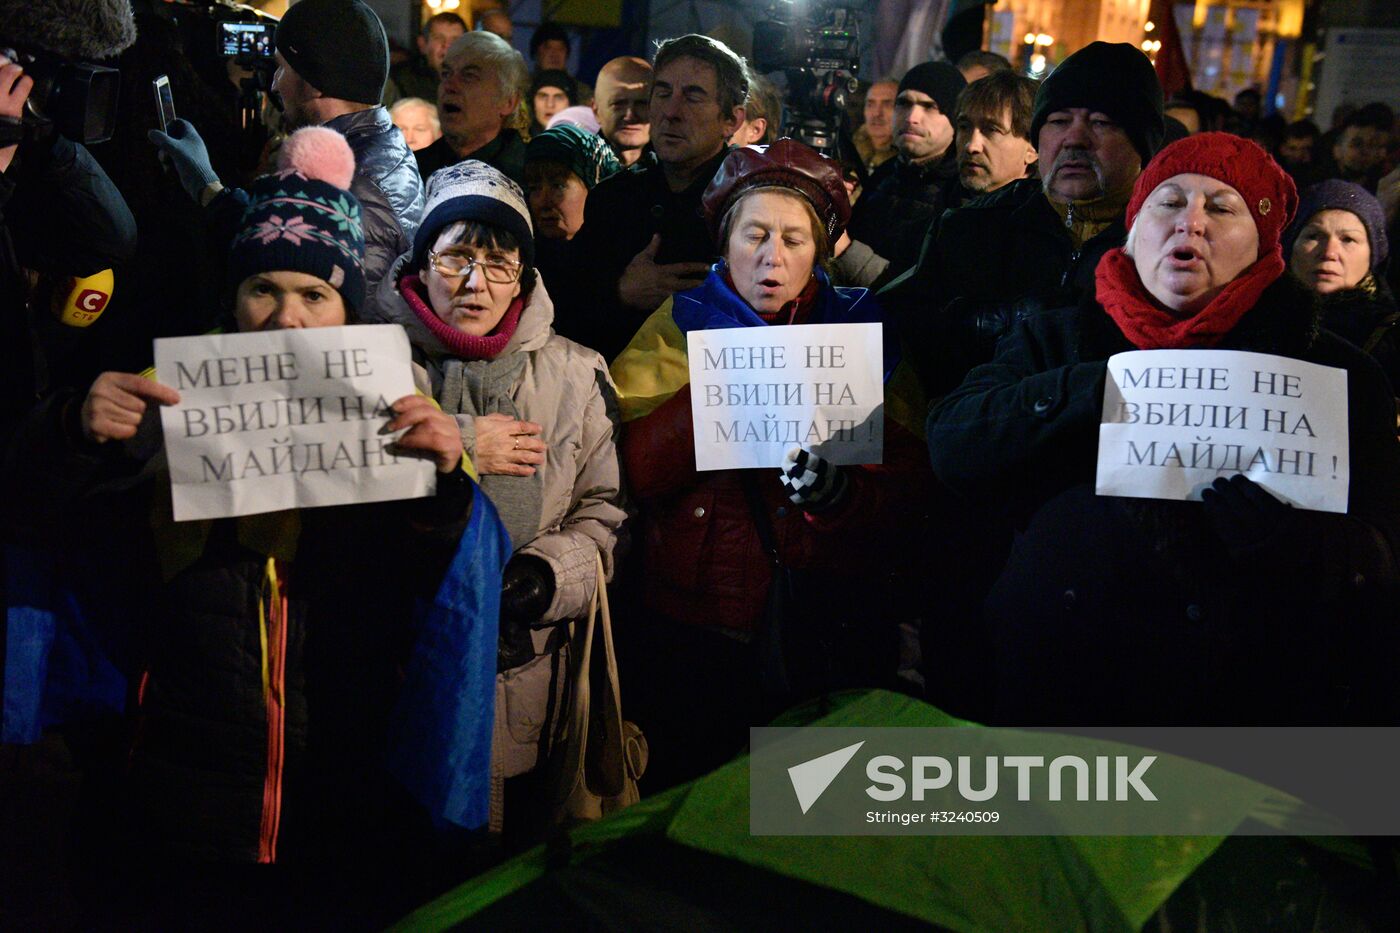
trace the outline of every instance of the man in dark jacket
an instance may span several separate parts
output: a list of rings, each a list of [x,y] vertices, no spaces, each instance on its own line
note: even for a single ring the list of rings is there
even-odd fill
[[[26,108],[35,83],[22,65],[0,55],[0,123],[12,133],[0,143],[0,338],[6,354],[0,388],[0,454],[6,474],[44,467],[76,412],[71,400],[97,373],[85,370],[77,355],[92,341],[83,339],[110,297],[112,280],[83,282],[135,257],[137,232],[131,212],[115,186],[84,147],[62,136],[53,125],[35,126],[33,111]],[[135,40],[135,27],[127,4],[69,2],[34,3],[8,10],[0,35],[0,44],[18,46],[51,66],[55,60],[99,60],[111,58]],[[73,29],[69,22],[81,12],[89,15],[86,29]],[[0,635],[0,663],[5,655]],[[4,510],[12,522],[14,509]]]
[[[415,154],[424,180],[439,169],[469,159],[487,163],[523,186],[525,144],[512,124],[529,78],[522,55],[492,32],[479,31],[465,34],[452,45],[444,62],[442,80],[438,90],[438,104],[443,136]]]
[[[912,267],[918,258],[918,246],[926,229],[947,208],[957,206],[964,192],[959,184],[953,122],[958,94],[967,85],[960,72],[948,62],[926,62],[912,68],[901,80],[895,100],[894,120],[897,157],[881,165],[872,176],[867,190],[857,203],[850,227],[850,237],[869,246],[876,254],[889,260],[896,271]]]
[[[380,102],[388,73],[388,48],[384,29],[375,13],[360,0],[301,0],[279,22],[275,42],[279,67],[272,89],[282,100],[289,130],[309,125],[325,125],[345,135],[355,156],[355,176],[350,190],[362,204],[366,244],[365,273],[371,289],[398,256],[409,250],[424,208],[424,192],[414,155]],[[226,190],[211,167],[207,151],[194,126],[178,119],[166,133],[152,130],[151,138],[173,161],[186,192],[215,212],[211,221],[230,241],[247,200],[241,191]]]
[[[655,161],[646,159],[602,182],[592,191],[585,206],[584,222],[573,244],[580,280],[575,288],[554,292],[557,331],[611,359],[625,347],[645,318],[673,293],[696,285],[706,276],[715,250],[699,214],[701,196],[727,153],[727,141],[744,119],[749,74],[743,59],[717,40],[690,34],[663,43],[657,53],[649,110]]]
[[[1097,261],[1108,249],[1121,245],[1127,233],[1121,220],[1134,181],[1163,142],[1162,91],[1148,58],[1131,45],[1095,42],[1064,60],[1042,84],[1036,97],[1029,138],[1037,148],[1041,178],[1016,181],[941,217],[927,232],[917,267],[890,284],[881,295],[899,311],[909,355],[931,397],[943,394],[957,385],[972,366],[990,359],[998,337],[1018,318],[1037,309],[1072,304],[1091,286]]]

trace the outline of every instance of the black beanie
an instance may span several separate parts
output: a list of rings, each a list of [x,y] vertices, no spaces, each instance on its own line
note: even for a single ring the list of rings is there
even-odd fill
[[[292,6],[280,21],[275,36],[276,49],[299,76],[326,97],[368,104],[380,104],[388,75],[388,45],[383,25],[372,9],[360,0],[301,0]]]
[[[939,61],[928,61],[915,66],[905,74],[899,83],[897,93],[910,89],[929,95],[937,104],[940,112],[952,120],[955,114],[957,97],[967,83],[959,70],[950,63]]]
[[[1031,144],[1038,147],[1039,132],[1051,113],[1072,108],[1083,108],[1106,114],[1122,127],[1146,165],[1162,146],[1165,133],[1162,90],[1152,63],[1145,54],[1131,44],[1096,41],[1074,53],[1059,64],[1041,84],[1035,99],[1030,131]]]

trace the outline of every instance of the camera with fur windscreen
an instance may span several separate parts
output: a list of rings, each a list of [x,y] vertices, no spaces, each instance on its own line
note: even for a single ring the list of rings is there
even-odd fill
[[[95,63],[113,58],[136,39],[128,0],[0,0],[0,54],[22,67],[35,84],[26,101],[22,120],[0,120],[0,146],[45,137],[56,131],[74,142],[89,144],[106,141],[115,130],[119,76],[117,70]]]
[[[753,45],[755,68],[761,73],[783,72],[787,82],[786,112],[781,135],[792,137],[828,155],[837,156],[842,134],[849,138],[846,114],[847,98],[857,93],[860,52],[858,19],[861,10],[841,0],[812,0],[805,8],[793,0],[777,0],[767,9],[768,18],[755,24]]]

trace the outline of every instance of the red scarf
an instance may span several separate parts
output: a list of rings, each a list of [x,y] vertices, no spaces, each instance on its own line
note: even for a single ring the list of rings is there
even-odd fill
[[[817,275],[813,274],[803,289],[796,297],[773,312],[762,312],[755,310],[754,313],[767,324],[803,324],[809,320],[815,307],[816,299],[820,291],[820,285]],[[733,293],[739,294],[726,265],[723,276],[723,281]]]
[[[1253,308],[1263,291],[1284,273],[1285,267],[1280,247],[1259,259],[1233,280],[1203,308],[1194,315],[1184,319],[1161,307],[1149,294],[1142,283],[1132,259],[1119,248],[1106,253],[1096,268],[1096,299],[1128,339],[1138,349],[1176,349],[1213,347],[1233,329],[1246,312]]]
[[[500,321],[490,334],[483,336],[469,335],[444,322],[430,306],[423,292],[422,284],[417,274],[406,274],[399,280],[398,287],[400,293],[416,316],[455,357],[468,360],[487,360],[496,358],[506,347],[517,327],[524,305],[524,296],[515,298]]]

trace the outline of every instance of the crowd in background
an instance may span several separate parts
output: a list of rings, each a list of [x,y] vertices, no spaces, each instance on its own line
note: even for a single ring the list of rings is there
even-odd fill
[[[122,556],[105,597],[141,621],[122,659],[121,713],[6,746],[0,776],[20,801],[60,773],[84,782],[78,801],[10,813],[16,839],[71,823],[76,902],[118,928],[176,927],[238,904],[231,922],[359,928],[388,922],[441,889],[548,834],[550,762],[561,752],[573,634],[601,585],[611,585],[626,710],[651,745],[644,794],[708,772],[744,750],[749,730],[799,700],[852,686],[903,691],[980,722],[1019,725],[1393,724],[1400,564],[1400,340],[1389,244],[1400,210],[1400,130],[1388,104],[1338,108],[1327,128],[1266,113],[1259,92],[1164,96],[1151,62],[1136,47],[1093,42],[1036,82],[987,51],[863,82],[841,147],[827,155],[785,137],[782,89],[717,39],[690,34],[606,63],[590,86],[568,72],[570,34],[547,23],[517,52],[506,13],[428,18],[412,54],[393,64],[382,24],[359,0],[301,0],[277,25],[267,104],[241,61],[210,64],[191,50],[204,34],[175,4],[103,2],[100,39],[56,25],[74,4],[56,0],[0,24],[18,58],[0,63],[0,124],[22,124],[35,54],[118,63],[124,101],[112,140],[85,147],[52,130],[0,148],[1,290],[8,367],[0,455],[7,477],[5,590],[13,611],[57,554],[68,571]],[[437,492],[424,499],[175,524],[156,412],[179,394],[144,374],[157,336],[395,323],[408,333],[420,391],[394,402],[388,425],[405,451],[435,463]],[[1344,515],[1293,508],[1236,469],[1186,503],[1095,495],[1094,468],[1107,358],[1126,349],[1250,349],[1346,370],[1351,487]],[[696,471],[686,335],[713,329],[872,322],[884,325],[883,462],[837,467],[812,444],[794,444],[780,469]],[[480,833],[447,833],[380,765],[419,619],[485,496],[507,531],[490,717],[489,813]],[[108,270],[118,282],[98,322],[79,330],[61,314],[78,281]],[[164,125],[142,104],[156,74],[169,74],[180,117]]]

